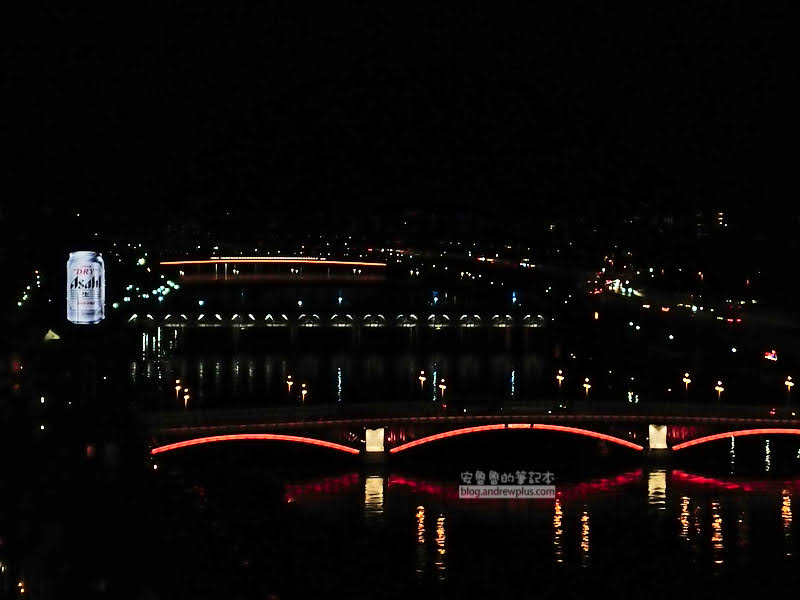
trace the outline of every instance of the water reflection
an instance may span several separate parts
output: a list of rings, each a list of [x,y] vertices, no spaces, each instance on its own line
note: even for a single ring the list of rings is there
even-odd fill
[[[690,518],[690,513],[689,508],[691,500],[688,496],[681,496],[681,509],[679,519],[680,527],[679,538],[687,542],[689,540]]]
[[[737,533],[737,545],[742,551],[746,548],[749,542],[749,527],[747,519],[747,512],[744,510],[740,510],[737,515],[737,523],[736,527]]]
[[[424,578],[427,563],[427,559],[425,541],[425,508],[421,505],[417,507],[417,511],[415,516],[416,520],[416,573],[418,581]]]
[[[736,456],[735,449],[735,438],[731,436],[730,441],[730,452],[729,450],[730,458],[730,467],[729,471],[732,476],[735,472],[735,460]]]
[[[713,552],[713,560],[715,565],[722,565],[724,561],[723,552],[724,548],[723,539],[723,533],[722,529],[723,525],[722,517],[720,509],[720,504],[717,500],[711,503],[711,514],[712,518],[711,527],[711,540]]]
[[[366,477],[364,492],[364,512],[365,520],[369,523],[375,523],[382,522],[384,514],[384,478],[380,476],[372,476]]]
[[[445,581],[447,573],[446,558],[446,541],[445,518],[442,514],[437,518],[436,535],[435,541],[436,543],[436,556],[435,567],[438,581]]]
[[[582,514],[581,519],[580,553],[580,563],[582,567],[588,567],[590,563],[590,519],[588,510],[585,509]]]
[[[781,516],[783,525],[783,529],[785,548],[785,556],[789,557],[792,556],[792,518],[791,497],[785,490],[783,493],[781,509]]]
[[[648,483],[648,504],[657,510],[666,510],[666,471],[662,469],[649,472]]]
[[[563,531],[562,525],[563,515],[562,508],[560,500],[558,498],[555,500],[553,524],[553,558],[555,564],[563,564],[564,562],[563,541],[562,543]]]
[[[187,354],[180,348],[174,352],[167,352],[169,337],[159,346],[157,330],[141,333],[142,357],[136,361],[136,373],[130,379],[142,385],[145,372],[149,372],[151,397],[168,397],[169,385],[178,376],[192,385],[193,396],[207,399],[205,406],[223,405],[227,407],[251,405],[253,401],[272,403],[285,402],[285,378],[290,372],[297,381],[305,381],[314,392],[314,402],[344,402],[344,378],[358,383],[348,389],[348,399],[357,402],[372,401],[379,397],[382,401],[402,401],[426,399],[437,402],[442,394],[438,383],[453,376],[453,387],[448,388],[448,394],[453,391],[465,402],[486,402],[488,398],[502,396],[513,401],[525,400],[525,389],[539,395],[544,371],[540,357],[536,355],[461,354],[451,357],[437,353],[425,357],[408,352],[394,354],[329,354],[323,350],[303,352],[291,355],[246,353],[233,355],[221,354],[195,355]],[[418,375],[424,369],[427,379],[423,386],[419,384]],[[450,360],[455,360],[455,370],[448,376]]]

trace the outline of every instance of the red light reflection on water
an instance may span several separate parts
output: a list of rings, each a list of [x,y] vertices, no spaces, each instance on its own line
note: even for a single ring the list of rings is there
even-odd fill
[[[672,471],[672,484],[678,486],[683,485],[704,487],[717,490],[724,490],[760,493],[768,493],[786,491],[786,493],[800,493],[800,477],[788,480],[723,480],[684,472],[676,469]]]

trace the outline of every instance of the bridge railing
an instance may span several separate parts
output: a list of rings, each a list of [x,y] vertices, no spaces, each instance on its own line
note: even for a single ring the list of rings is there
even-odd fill
[[[472,404],[465,406],[443,408],[440,404],[430,402],[342,404],[243,408],[233,409],[190,410],[166,412],[147,412],[141,415],[146,425],[162,427],[213,424],[275,423],[301,421],[311,422],[330,419],[363,419],[431,417],[488,416],[528,417],[545,416],[549,419],[559,415],[589,416],[631,416],[675,418],[687,417],[724,418],[795,419],[794,411],[786,406],[775,410],[767,406],[749,405],[730,406],[710,404],[650,403],[646,404],[612,403],[578,404],[567,409],[552,400],[499,406],[487,404]]]

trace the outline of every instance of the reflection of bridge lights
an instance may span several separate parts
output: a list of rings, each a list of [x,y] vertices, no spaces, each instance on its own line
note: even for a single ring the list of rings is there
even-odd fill
[[[415,516],[417,520],[417,540],[418,544],[425,544],[425,510],[423,506],[417,506],[417,512]]]
[[[589,378],[587,377],[584,382],[583,386],[585,389],[586,396],[588,397],[589,389],[591,388],[591,384],[589,382]]]
[[[662,469],[649,472],[648,483],[648,504],[652,506],[657,510],[666,510],[666,471]]]
[[[588,512],[585,509],[581,517],[581,539],[580,543],[581,557],[581,566],[588,566],[589,561],[590,539],[590,521]]]
[[[555,502],[553,523],[554,533],[553,543],[554,561],[556,564],[560,564],[564,562],[562,541],[563,531],[562,524],[563,514],[560,500],[556,498]]]
[[[783,524],[785,545],[786,549],[785,554],[787,557],[792,555],[791,549],[792,518],[791,497],[787,490],[783,490],[782,504],[781,509],[781,516]]]
[[[446,549],[445,545],[446,541],[445,518],[444,516],[438,516],[437,521],[436,537],[435,539],[437,547],[437,559],[435,564],[438,572],[438,580],[443,581],[446,577],[446,566],[445,559]]]
[[[368,476],[365,482],[364,495],[364,502],[365,518],[368,520],[381,520],[384,510],[384,479],[380,476]]]
[[[722,524],[722,517],[720,513],[720,502],[712,502],[712,525],[711,523],[712,533],[711,540],[714,551],[714,564],[721,564],[724,562],[722,554],[724,547],[723,543]]]
[[[689,510],[690,498],[684,495],[681,499],[681,510],[679,520],[681,527],[679,537],[684,540],[688,540],[688,536],[690,523],[689,517],[690,515]]]
[[[558,383],[559,390],[561,389],[561,385],[563,381],[565,378],[562,373],[562,372],[561,368],[560,370],[559,368],[557,376],[556,374],[556,379]]]

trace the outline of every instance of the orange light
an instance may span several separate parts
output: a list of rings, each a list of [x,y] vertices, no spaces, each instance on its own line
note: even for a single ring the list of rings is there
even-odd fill
[[[463,428],[424,437],[390,449],[390,453],[395,453],[435,441],[467,434],[486,431],[510,429],[532,429],[554,431],[575,434],[611,442],[639,451],[643,450],[642,446],[620,438],[584,429],[563,426],[542,424],[496,424]]]
[[[359,450],[354,448],[318,439],[305,437],[279,434],[232,434],[197,438],[156,447],[151,450],[151,455],[157,454],[182,448],[213,443],[233,441],[282,441],[312,445],[338,450],[352,454],[360,454]]]
[[[594,319],[597,320],[599,319],[599,313],[595,311],[594,314]]]
[[[800,429],[788,429],[765,428],[761,429],[751,429],[728,432],[706,436],[693,440],[677,444],[672,447],[673,450],[678,450],[693,446],[727,438],[743,436],[760,435],[773,435],[777,434],[800,435]]]
[[[661,311],[664,312],[669,312],[670,308],[668,307],[661,307]]]

